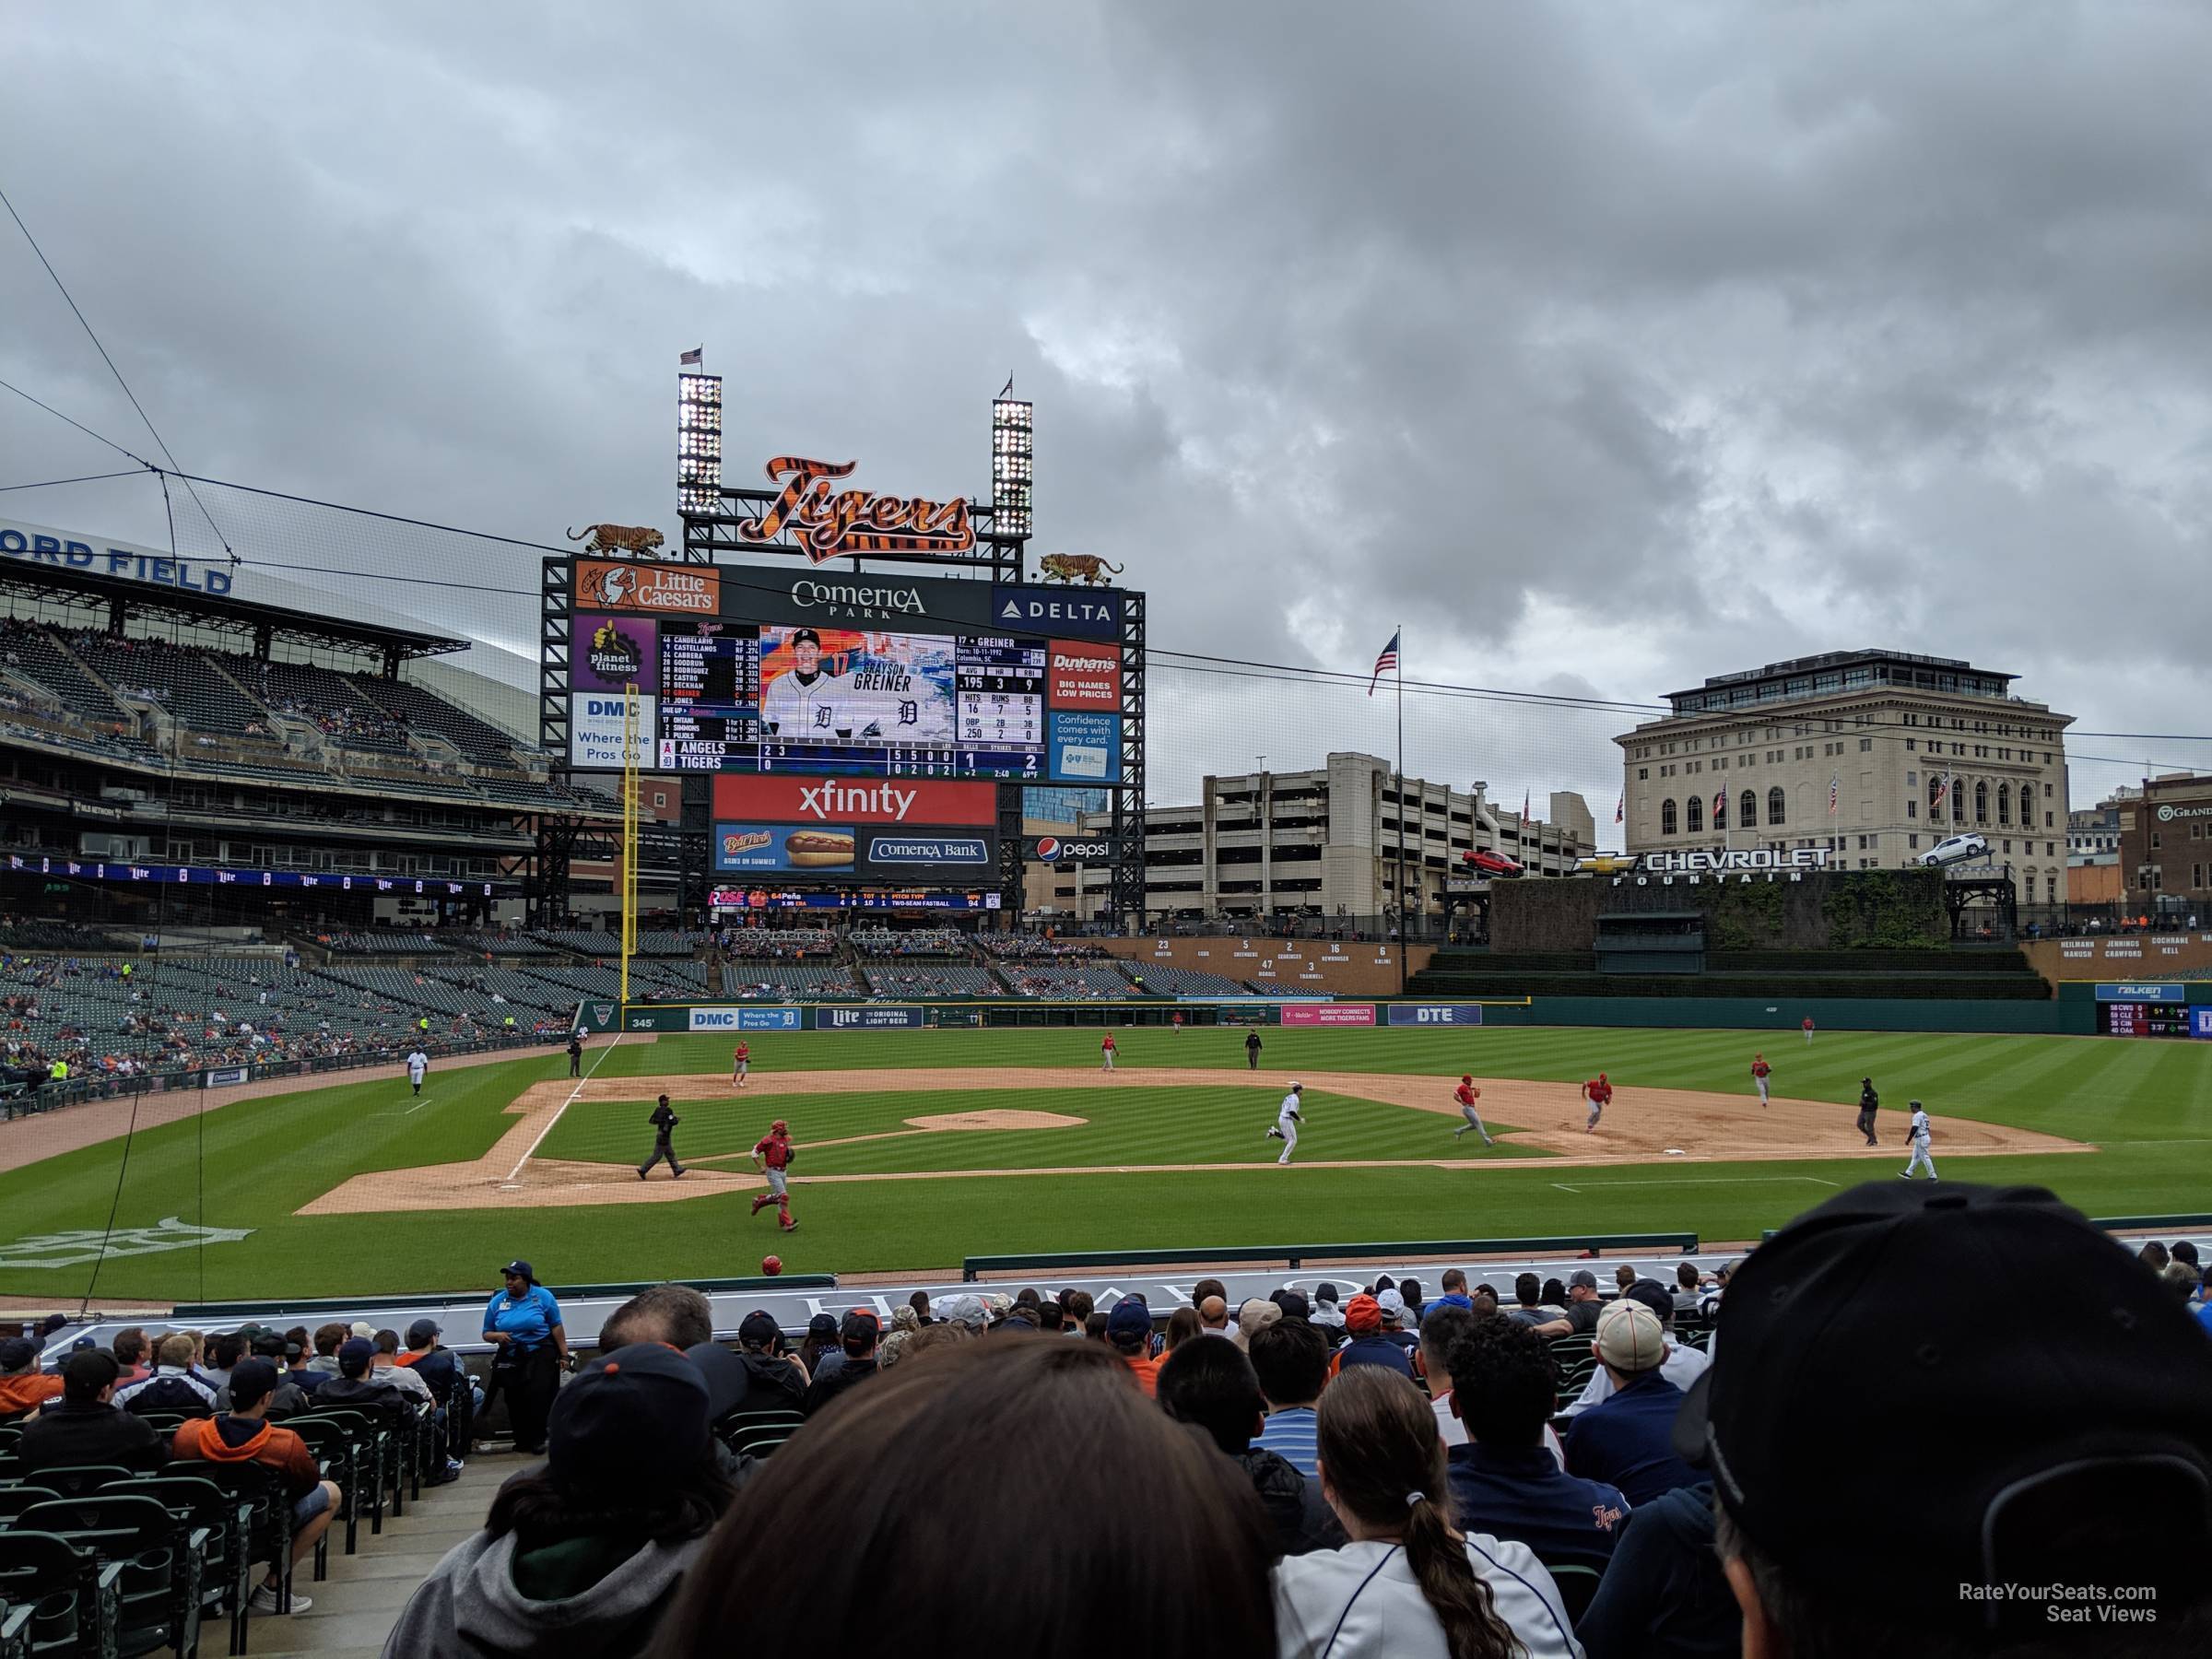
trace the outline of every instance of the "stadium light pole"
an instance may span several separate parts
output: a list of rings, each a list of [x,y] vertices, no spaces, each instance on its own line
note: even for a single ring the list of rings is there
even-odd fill
[[[1033,404],[1011,397],[1012,379],[992,405],[992,452],[993,525],[995,536],[1007,539],[1027,539],[1032,532],[1033,441]]]
[[[679,513],[686,518],[712,516],[721,511],[723,441],[723,377],[698,372],[684,372],[678,376],[678,484]]]

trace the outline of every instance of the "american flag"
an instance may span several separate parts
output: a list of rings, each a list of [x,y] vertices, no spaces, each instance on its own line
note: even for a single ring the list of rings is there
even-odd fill
[[[1625,807],[1625,793],[1617,801],[1615,822],[1618,824],[1624,822]]]
[[[1946,773],[1931,796],[1929,804],[1932,814],[1943,802],[1950,790],[1951,777],[1947,769]]]
[[[679,366],[700,366],[703,364],[703,346],[682,352],[679,358]]]
[[[1394,631],[1390,641],[1376,659],[1369,694],[1371,698],[1382,673],[1387,669],[1395,670],[1399,665],[1399,653],[1402,630]]]
[[[1726,792],[1724,790],[1716,792],[1712,799],[1712,821],[1714,828],[1719,829],[1724,825],[1727,801]]]
[[[1829,814],[1833,817],[1839,811],[1840,792],[1840,774],[1831,774],[1831,782],[1829,799]]]

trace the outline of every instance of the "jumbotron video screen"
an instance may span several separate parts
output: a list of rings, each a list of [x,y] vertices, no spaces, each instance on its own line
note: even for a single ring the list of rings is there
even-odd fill
[[[624,715],[635,717],[643,770],[660,772],[742,772],[1109,784],[1118,776],[1122,682],[1118,593],[891,577],[836,581],[743,568],[629,566],[612,577],[598,561],[579,560],[571,633],[571,761],[579,770],[619,770]]]

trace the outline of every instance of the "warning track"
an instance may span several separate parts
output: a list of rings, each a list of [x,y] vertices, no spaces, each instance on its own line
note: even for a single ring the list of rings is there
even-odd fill
[[[1294,1179],[1297,1169],[1439,1169],[1474,1179],[1502,1169],[1557,1171],[1604,1166],[1855,1159],[1900,1166],[1905,1151],[1895,1134],[1869,1149],[1853,1127],[1853,1106],[1777,1098],[1764,1109],[1754,1095],[1619,1087],[1595,1134],[1583,1134],[1584,1109],[1572,1083],[1480,1078],[1484,1115],[1526,1127],[1499,1135],[1500,1144],[1554,1155],[1534,1160],[1340,1159],[1306,1156],[1285,1172],[1269,1153],[1249,1164],[1221,1162],[985,1168],[808,1176],[794,1185],[1030,1176],[1248,1171],[1253,1180]],[[660,1171],[641,1183],[630,1165],[524,1156],[565,1102],[648,1100],[663,1092],[674,1100],[730,1100],[737,1093],[722,1075],[684,1074],[591,1079],[580,1090],[567,1079],[533,1084],[508,1109],[517,1121],[475,1161],[357,1174],[300,1209],[302,1215],[673,1202],[762,1189],[759,1175],[694,1164],[679,1181]],[[754,1073],[744,1096],[806,1100],[853,1092],[901,1091],[946,1111],[912,1117],[897,1135],[998,1128],[1043,1128],[1040,1116],[1078,1125],[1082,1117],[980,1109],[975,1097],[998,1089],[1059,1089],[1077,1108],[1085,1095],[1122,1085],[1199,1087],[1280,1094],[1288,1081],[1283,1074],[1203,1068],[1131,1067],[1109,1074],[1087,1066],[959,1070],[909,1068]],[[1310,1089],[1457,1117],[1451,1077],[1313,1071],[1298,1075]],[[1938,1121],[1937,1159],[2094,1151],[2091,1145],[2004,1125],[1947,1116]],[[1316,1154],[1325,1148],[1325,1129],[1304,1137]],[[1890,1112],[1883,1124],[1901,1129],[1901,1115]]]

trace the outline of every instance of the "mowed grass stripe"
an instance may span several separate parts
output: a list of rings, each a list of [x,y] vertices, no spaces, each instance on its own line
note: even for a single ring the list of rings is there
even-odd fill
[[[1283,1146],[1264,1133],[1275,1120],[1276,1100],[1270,1091],[1182,1087],[1147,1088],[1118,1080],[1088,1088],[845,1094],[794,1107],[781,1100],[688,1102],[677,1137],[677,1153],[688,1161],[714,1158],[735,1169],[771,1120],[771,1107],[788,1115],[800,1150],[794,1175],[941,1170],[1120,1166],[1172,1162],[1253,1164],[1275,1160]],[[1456,1119],[1309,1088],[1299,1153],[1310,1158],[1460,1159],[1549,1156],[1533,1148],[1487,1147],[1474,1135],[1453,1138]],[[649,1103],[641,1100],[573,1106],[540,1150],[547,1157],[640,1163],[650,1147]],[[913,1131],[908,1118],[986,1109],[1081,1116],[1085,1123],[1057,1128]],[[856,1135],[896,1136],[826,1146]]]
[[[2091,1214],[2192,1212],[2212,1206],[2212,1042],[1821,1031],[1808,1048],[1794,1033],[1492,1027],[1474,1030],[1263,1031],[1266,1088],[1218,1090],[1221,1105],[1198,1119],[1136,1099],[1147,1065],[1242,1067],[1241,1030],[1117,1030],[1131,1147],[1082,1176],[806,1186],[804,1158],[794,1189],[806,1228],[786,1239],[726,1199],[481,1214],[446,1205],[406,1215],[298,1218],[290,1212],[357,1171],[477,1159],[514,1122],[504,1109],[528,1082],[567,1075],[560,1054],[432,1075],[429,1103],[417,1112],[397,1070],[331,1089],[244,1101],[137,1137],[116,1219],[130,1228],[167,1217],[255,1230],[246,1243],[110,1260],[99,1277],[101,1294],[175,1299],[490,1288],[496,1265],[521,1253],[556,1283],[740,1272],[775,1247],[794,1270],[941,1269],[971,1253],[1692,1229],[1710,1239],[1751,1238],[1815,1203],[1822,1192],[1783,1175],[1855,1182],[1886,1165],[1812,1160],[1700,1167],[1701,1183],[1565,1194],[1548,1159],[1488,1169],[1477,1182],[1430,1168],[1342,1171],[1241,1168],[1277,1150],[1260,1133],[1274,1113],[1274,1086],[1306,1071],[1401,1073],[1450,1081],[1461,1071],[1573,1083],[1604,1068],[1625,1092],[1648,1086],[1748,1093],[1751,1053],[1764,1048],[1783,1095],[1849,1104],[1870,1072],[1886,1102],[1880,1134],[1902,1168],[1903,1103],[1917,1094],[1936,1116],[1936,1156],[1947,1179],[2044,1183]],[[959,1086],[1006,1065],[1097,1067],[1098,1029],[767,1034],[752,1038],[757,1070],[927,1069],[926,1088],[887,1087],[877,1100],[730,1099],[729,1145],[748,1147],[780,1110],[810,1139],[841,1124],[888,1128],[916,1112],[990,1106],[1010,1092]],[[122,1145],[110,1142],[0,1177],[0,1242],[106,1224]],[[1944,1161],[1944,1118],[1962,1114],[2111,1145],[2099,1155]],[[602,1077],[728,1072],[728,1038],[626,1043],[596,1057]],[[0,1290],[67,1301],[88,1283],[89,1268],[29,1269],[0,1260]],[[650,1146],[644,1089],[607,1124],[605,1156],[638,1162]],[[1119,1176],[1112,1162],[1202,1162],[1208,1144],[1229,1154],[1218,1171]],[[1339,1144],[1335,1104],[1300,1147],[1301,1158],[1368,1155]],[[1451,1117],[1391,1109],[1448,1149]],[[688,1102],[677,1145],[712,1125],[709,1102]],[[1037,1162],[1076,1162],[1054,1152],[1075,1130],[1039,1133]],[[1665,1181],[1665,1165],[1607,1171],[1608,1179]],[[960,1137],[989,1152],[1009,1144],[996,1134]],[[939,1136],[877,1144],[923,1152]]]

